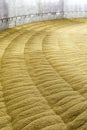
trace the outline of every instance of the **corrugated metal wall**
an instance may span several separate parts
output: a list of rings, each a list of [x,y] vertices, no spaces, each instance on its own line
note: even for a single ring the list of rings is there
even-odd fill
[[[87,17],[87,0],[64,0],[64,11],[65,17],[72,18],[85,17]]]
[[[22,24],[34,21],[46,20],[53,19],[61,18],[66,17],[66,18],[75,17],[87,17],[87,0],[0,0],[0,29],[5,29],[3,28],[11,27]]]

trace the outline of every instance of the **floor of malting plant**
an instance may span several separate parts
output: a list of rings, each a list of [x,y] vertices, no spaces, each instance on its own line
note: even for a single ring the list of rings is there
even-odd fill
[[[12,28],[13,29],[8,29],[4,31],[0,31],[0,130],[87,130],[87,19],[61,19],[59,20],[55,20],[32,23]]]

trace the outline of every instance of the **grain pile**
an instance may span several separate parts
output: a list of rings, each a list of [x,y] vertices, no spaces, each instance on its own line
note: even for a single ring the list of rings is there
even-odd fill
[[[62,19],[60,20],[56,20],[39,22],[28,24],[5,30],[0,32],[0,130],[87,130],[87,19]]]

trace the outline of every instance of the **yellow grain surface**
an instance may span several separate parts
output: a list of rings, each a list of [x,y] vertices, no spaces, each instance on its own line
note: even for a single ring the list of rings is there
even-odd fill
[[[0,31],[0,130],[87,130],[87,19],[61,19],[59,20],[55,20],[32,23],[16,27],[2,31]]]

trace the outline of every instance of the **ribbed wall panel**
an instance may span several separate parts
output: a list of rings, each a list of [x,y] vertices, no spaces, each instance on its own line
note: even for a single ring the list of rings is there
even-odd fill
[[[37,21],[53,19],[62,18],[74,18],[83,17],[87,17],[87,0],[55,0],[0,0],[0,30],[10,27],[17,26],[15,25],[20,25],[25,23]]]

